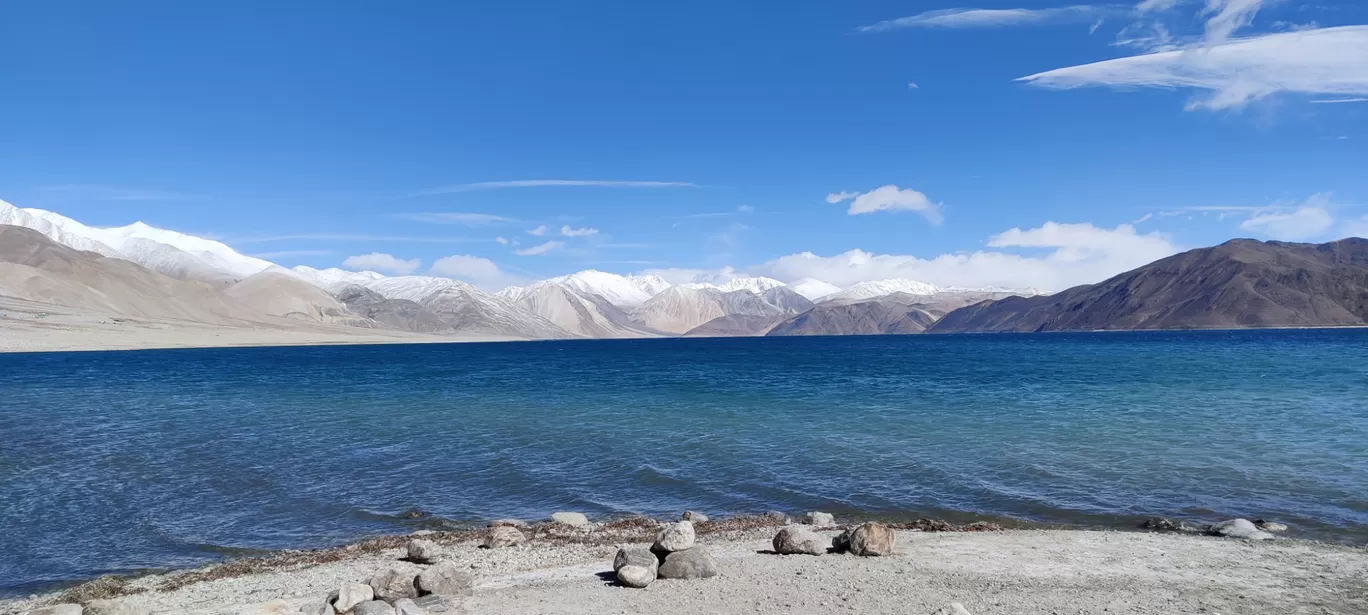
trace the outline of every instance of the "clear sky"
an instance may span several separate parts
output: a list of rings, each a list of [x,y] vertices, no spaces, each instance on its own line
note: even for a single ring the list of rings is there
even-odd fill
[[[589,268],[617,272],[662,271],[675,280],[732,270],[793,280],[810,275],[839,285],[900,275],[942,284],[1059,287],[1098,279],[1181,249],[1210,245],[1237,236],[1319,241],[1368,232],[1368,5],[1361,0],[1149,0],[1136,4],[1074,5],[1005,0],[963,11],[963,2],[595,2],[125,1],[16,0],[0,6],[0,199],[107,227],[137,221],[208,237],[287,266],[365,266],[393,274],[436,271],[492,287]]]

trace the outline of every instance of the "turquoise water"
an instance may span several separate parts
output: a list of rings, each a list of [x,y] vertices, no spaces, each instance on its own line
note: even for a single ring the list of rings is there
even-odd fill
[[[1360,330],[657,340],[194,350],[0,355],[0,592],[11,594],[107,572],[190,565],[248,549],[325,546],[372,534],[499,517],[541,518],[561,509],[601,516],[639,513],[674,517],[685,507],[713,514],[817,510],[892,518],[970,513],[1085,526],[1129,526],[1152,513],[1206,519],[1266,517],[1286,522],[1305,537],[1362,542],[1368,535],[1368,331]],[[403,518],[409,508],[428,512],[425,519]]]

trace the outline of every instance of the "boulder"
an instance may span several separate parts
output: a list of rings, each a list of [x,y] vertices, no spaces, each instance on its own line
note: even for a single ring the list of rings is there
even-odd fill
[[[332,605],[326,602],[319,602],[305,605],[299,608],[300,615],[336,615],[336,612]]]
[[[419,574],[417,578],[416,587],[423,594],[434,594],[444,596],[472,596],[474,579],[451,560],[443,560]]]
[[[696,534],[692,522],[688,521],[681,521],[669,524],[661,528],[652,547],[652,551],[659,553],[667,553],[689,549],[695,546]]]
[[[848,529],[833,537],[831,543],[833,550],[839,553],[844,553],[849,551],[849,542],[850,536],[853,531],[852,529]]]
[[[83,615],[151,615],[152,610],[148,607],[134,605],[124,601],[116,600],[95,600],[86,604],[83,610]]]
[[[238,611],[238,615],[296,615],[300,612],[289,602],[284,600],[275,600],[269,602],[247,606]]]
[[[1246,519],[1233,519],[1210,526],[1207,531],[1208,535],[1250,540],[1261,540],[1272,539],[1273,535],[1260,529],[1252,522]]]
[[[457,613],[461,607],[460,603],[452,597],[435,595],[427,595],[419,598],[414,602],[428,614]]]
[[[705,515],[701,513],[693,511],[685,511],[681,516],[681,520],[685,521],[689,521],[693,523],[701,523],[706,522],[710,519]]]
[[[804,518],[804,523],[819,527],[830,527],[836,524],[834,516],[828,512],[807,512]]]
[[[557,523],[564,525],[575,527],[581,527],[589,525],[589,520],[584,514],[576,512],[557,512],[552,515],[552,520]]]
[[[388,603],[378,600],[373,600],[360,603],[352,610],[352,615],[396,615],[395,609]]]
[[[43,607],[27,611],[25,615],[82,615],[82,606],[75,604],[60,604],[51,606]]]
[[[672,552],[665,556],[663,563],[658,567],[657,576],[662,579],[694,579],[714,577],[719,573],[716,562],[701,545],[685,550]]]
[[[410,541],[407,546],[408,559],[413,562],[423,564],[430,564],[440,559],[440,547],[434,542],[430,540],[419,539]]]
[[[1260,519],[1258,519],[1253,522],[1258,528],[1267,532],[1284,532],[1289,529],[1287,525],[1281,523]]]
[[[893,554],[896,546],[896,533],[891,529],[877,522],[867,522],[850,531],[848,541],[848,550],[853,554],[859,556],[885,556]]]
[[[526,541],[526,537],[518,528],[511,526],[496,526],[489,529],[482,545],[486,548],[493,549],[515,546],[522,544]]]
[[[499,519],[488,522],[487,527],[492,528],[503,526],[522,528],[528,525],[525,521],[514,519]]]
[[[822,538],[805,526],[794,525],[783,528],[775,535],[772,542],[774,551],[780,554],[801,554],[820,555],[826,551],[826,543]]]
[[[1144,529],[1159,531],[1197,532],[1202,529],[1185,521],[1164,517],[1151,517],[1140,525]]]
[[[619,583],[627,587],[644,588],[657,578],[659,562],[656,555],[646,548],[624,548],[619,549],[614,559],[613,567]]]
[[[338,613],[346,613],[350,611],[358,604],[375,599],[374,591],[370,585],[355,583],[345,583],[339,590],[336,599],[332,601],[332,605]]]
[[[973,615],[960,603],[951,603],[934,612],[933,615]]]
[[[418,605],[414,600],[405,598],[398,601],[393,605],[397,615],[427,615],[427,611]]]
[[[416,598],[418,594],[415,584],[415,575],[410,572],[406,572],[393,568],[389,568],[376,573],[368,583],[373,590],[374,599],[390,603],[405,598]]]

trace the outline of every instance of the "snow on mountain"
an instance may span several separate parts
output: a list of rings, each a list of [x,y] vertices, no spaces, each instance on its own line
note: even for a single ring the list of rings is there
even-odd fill
[[[685,284],[683,286],[696,289],[705,288],[711,288],[724,292],[730,292],[738,290],[746,290],[756,294],[761,294],[773,288],[785,286],[781,281],[765,277],[747,277],[743,276],[734,278],[724,283],[697,282]]]
[[[437,290],[426,297],[419,303],[457,331],[461,332],[529,339],[548,339],[574,337],[570,333],[541,317],[518,308],[505,298],[489,294],[465,283],[450,280],[453,284]]]
[[[813,278],[803,278],[787,286],[789,288],[810,300],[814,301],[841,291],[841,287]]]
[[[855,301],[872,299],[897,293],[931,296],[943,292],[941,288],[928,283],[908,279],[898,278],[885,280],[862,282],[854,285],[842,291],[821,297],[822,302],[837,301]]]
[[[334,292],[353,284],[364,286],[366,283],[387,278],[382,274],[370,271],[355,272],[338,268],[317,269],[300,265],[286,271],[328,291]]]
[[[437,292],[449,289],[476,289],[471,284],[450,278],[427,276],[407,276],[383,277],[362,282],[361,285],[371,289],[390,299],[404,299],[420,302]],[[478,292],[485,294],[483,290]]]
[[[150,226],[140,222],[121,227],[105,228],[90,227],[55,213],[37,209],[21,209],[0,200],[0,223],[31,228],[66,246],[131,261],[174,277],[200,276],[205,270],[236,278],[245,278],[274,266],[270,262],[240,254],[223,243]]]
[[[625,276],[593,270],[587,270],[568,275],[552,278],[524,287],[515,287],[503,290],[500,295],[514,300],[541,285],[550,284],[559,285],[577,292],[596,295],[605,299],[614,305],[624,309],[637,307],[671,286],[668,282],[657,276],[649,275],[645,276],[631,275]]]

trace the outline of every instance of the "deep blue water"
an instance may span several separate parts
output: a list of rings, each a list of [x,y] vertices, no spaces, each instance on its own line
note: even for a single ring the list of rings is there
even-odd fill
[[[459,523],[499,517],[542,518],[559,509],[599,516],[639,513],[672,516],[687,508],[714,514],[814,510],[893,517],[964,512],[1067,524],[1128,526],[1153,513],[1215,520],[1235,516],[1275,518],[1314,538],[1360,542],[1368,535],[1368,330],[1278,331],[611,341],[194,350],[0,355],[0,593],[16,593],[101,573],[196,564],[237,550],[322,546],[435,522],[399,518],[410,507]]]

